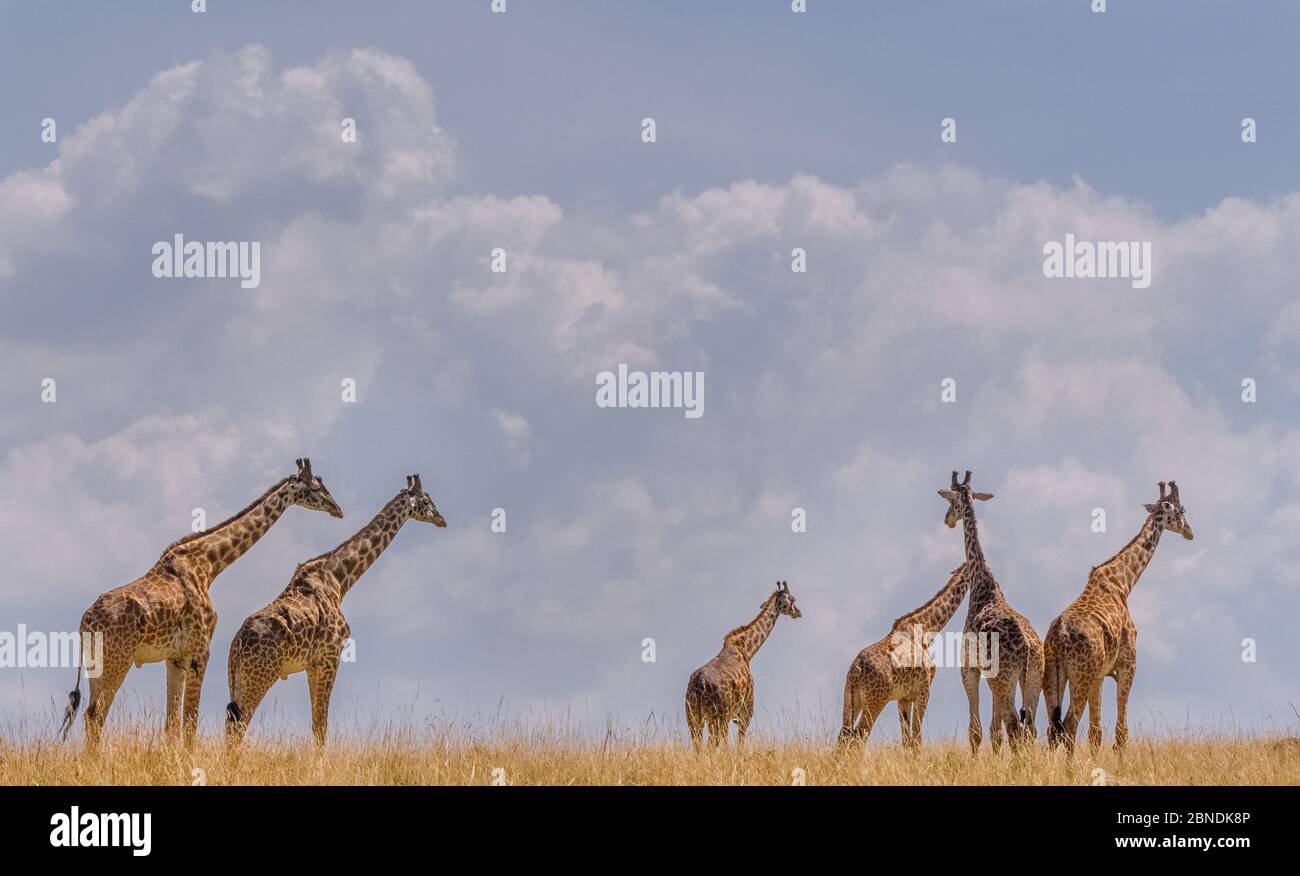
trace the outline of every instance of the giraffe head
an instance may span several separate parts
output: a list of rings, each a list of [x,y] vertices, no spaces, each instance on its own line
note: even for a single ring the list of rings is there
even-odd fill
[[[958,472],[952,471],[950,488],[938,490],[938,494],[949,501],[949,507],[946,513],[944,522],[950,528],[956,527],[964,518],[963,508],[971,506],[973,500],[986,501],[994,497],[991,493],[974,492],[970,484],[971,478],[971,472],[966,470],[964,480],[958,483]],[[963,503],[960,498],[964,495],[967,500]]]
[[[1167,494],[1165,482],[1159,482],[1160,495],[1157,503],[1145,505],[1146,510],[1153,515],[1161,515],[1163,519],[1163,529],[1180,534],[1187,540],[1193,540],[1193,532],[1185,517],[1185,509],[1181,503],[1177,484],[1173,481],[1169,481]]]
[[[422,488],[419,474],[407,476],[407,489],[410,518],[432,524],[440,528],[446,527],[446,521],[440,513],[429,495]]]
[[[802,612],[796,607],[795,599],[789,589],[788,582],[778,580],[775,595],[775,607],[779,613],[788,615],[793,618],[799,618]]]
[[[289,478],[287,486],[290,489],[293,503],[311,510],[324,511],[337,518],[343,517],[343,512],[332,496],[321,478],[312,473],[310,459],[301,458],[296,461],[298,469],[296,476]]]

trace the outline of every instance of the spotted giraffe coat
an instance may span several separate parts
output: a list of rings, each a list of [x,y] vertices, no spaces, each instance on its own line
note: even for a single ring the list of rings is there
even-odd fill
[[[966,593],[967,581],[963,565],[954,570],[943,587],[922,606],[897,619],[885,637],[861,650],[850,666],[845,681],[843,717],[840,738],[841,743],[856,740],[865,741],[876,719],[890,700],[898,703],[901,737],[904,745],[920,745],[921,727],[936,669],[925,645],[928,636],[939,633],[959,607]]]
[[[400,492],[364,527],[332,551],[298,565],[289,584],[271,603],[246,618],[231,643],[228,661],[229,702],[227,708],[227,739],[232,746],[240,741],[254,713],[274,682],[305,671],[311,698],[313,731],[318,743],[324,742],[328,724],[328,706],[342,654],[351,632],[341,607],[348,591],[391,542],[407,519],[417,519],[442,527],[447,524],[419,483],[418,476],[410,477],[407,489]]]

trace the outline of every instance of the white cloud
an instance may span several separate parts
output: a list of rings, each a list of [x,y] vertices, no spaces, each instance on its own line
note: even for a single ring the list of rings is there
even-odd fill
[[[494,409],[492,415],[504,437],[506,445],[516,462],[520,465],[526,465],[529,458],[528,442],[530,427],[527,419],[520,415]]]

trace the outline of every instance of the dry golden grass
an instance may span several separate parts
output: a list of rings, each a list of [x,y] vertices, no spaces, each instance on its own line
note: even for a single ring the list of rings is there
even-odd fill
[[[986,747],[973,759],[963,739],[930,740],[915,754],[896,744],[874,742],[855,752],[838,751],[830,741],[834,734],[776,739],[752,734],[743,749],[692,751],[676,733],[645,729],[610,733],[599,743],[562,727],[488,726],[476,729],[454,723],[415,728],[413,724],[375,725],[360,734],[333,734],[323,753],[301,731],[267,730],[253,734],[240,752],[228,754],[218,733],[203,734],[191,753],[167,743],[155,721],[124,726],[115,722],[99,757],[86,757],[79,737],[63,745],[45,733],[22,742],[0,741],[0,785],[137,784],[192,784],[195,769],[201,769],[208,784],[271,785],[445,785],[490,784],[498,768],[512,785],[789,785],[801,769],[807,784],[902,785],[1090,785],[1102,769],[1111,784],[1300,784],[1300,741],[1293,737],[1235,734],[1138,737],[1121,758],[1107,746],[1094,755],[1083,745],[1072,761],[1062,751],[1050,752],[1042,742],[1025,754],[993,753]]]

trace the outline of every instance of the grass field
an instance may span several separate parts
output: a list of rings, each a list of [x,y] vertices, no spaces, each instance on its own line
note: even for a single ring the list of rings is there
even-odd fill
[[[882,740],[850,753],[831,745],[832,733],[810,737],[765,738],[752,732],[743,749],[692,751],[679,734],[645,729],[610,733],[600,742],[559,726],[486,725],[477,729],[451,723],[420,727],[410,722],[371,726],[361,733],[333,734],[322,752],[301,729],[268,729],[252,734],[242,750],[230,755],[217,732],[203,733],[191,752],[166,741],[157,721],[113,722],[99,756],[86,757],[79,734],[64,745],[51,733],[0,734],[0,785],[135,784],[194,784],[200,777],[208,784],[474,785],[502,780],[511,785],[789,785],[802,777],[806,784],[913,785],[1167,784],[1300,785],[1300,739],[1286,735],[1198,734],[1135,737],[1122,757],[1107,745],[1093,755],[1084,743],[1071,761],[1063,751],[1050,752],[1042,741],[1030,751],[1015,756],[1006,749],[994,756],[987,744],[973,759],[963,738],[935,738],[916,753]]]

